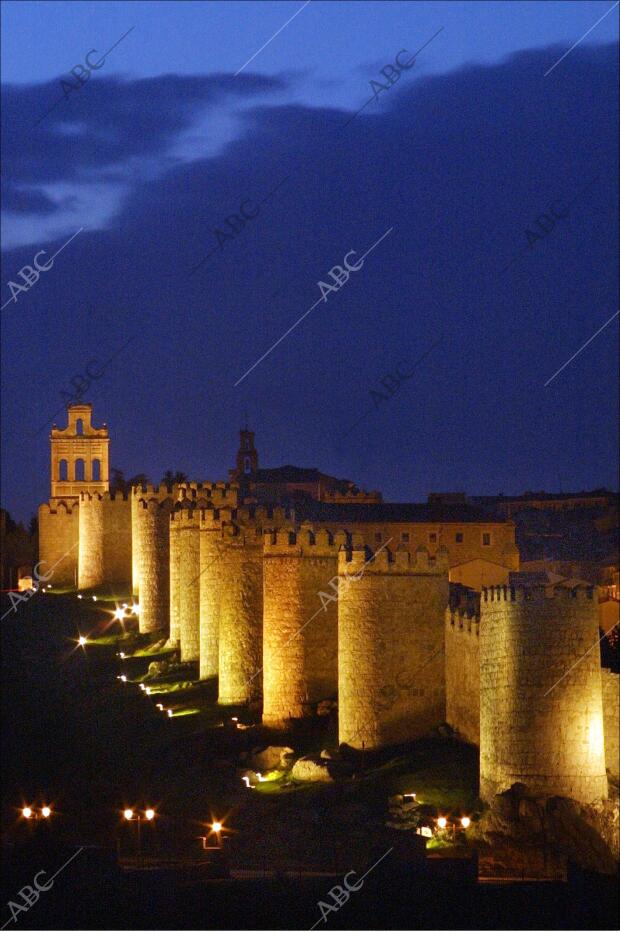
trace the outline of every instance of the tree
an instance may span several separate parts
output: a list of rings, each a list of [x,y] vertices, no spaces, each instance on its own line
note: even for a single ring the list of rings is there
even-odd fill
[[[166,470],[161,482],[169,486],[177,484],[182,484],[187,482],[188,478],[186,474],[180,471],[173,473],[172,470]]]

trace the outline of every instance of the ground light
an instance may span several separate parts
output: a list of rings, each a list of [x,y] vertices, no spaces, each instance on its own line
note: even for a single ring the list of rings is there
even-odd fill
[[[81,646],[85,646],[87,643],[87,638],[84,636],[80,635],[78,639],[78,644]]]
[[[113,613],[113,615],[114,619],[119,621],[123,619],[125,616],[125,612],[124,608],[116,608]]]
[[[172,709],[167,709],[167,715],[169,718],[173,717],[173,713]]]

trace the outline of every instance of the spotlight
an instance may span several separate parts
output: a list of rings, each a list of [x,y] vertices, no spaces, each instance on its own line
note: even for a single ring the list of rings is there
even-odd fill
[[[115,620],[119,620],[119,621],[123,619],[125,615],[125,612],[123,608],[116,608],[113,614]]]
[[[127,680],[127,679],[126,675],[122,674],[119,678],[122,682],[126,682]]]
[[[86,645],[88,639],[84,636],[80,635],[78,639],[78,643],[81,647],[82,646]]]
[[[124,659],[126,655],[125,654],[125,653],[121,651],[119,654],[119,657],[122,659]]]
[[[27,819],[30,819],[32,816],[32,809],[27,806],[22,809],[22,816]]]
[[[136,603],[132,604],[132,610],[133,614],[138,615],[140,614],[140,607],[139,603]]]
[[[173,713],[172,709],[167,709],[167,715],[169,718],[173,717]]]
[[[97,600],[97,596],[92,596],[92,599],[95,603]]]
[[[139,687],[142,691],[145,691],[146,689],[145,685],[142,682],[141,684],[140,682]]]
[[[41,810],[41,814],[43,818],[48,818],[51,814],[51,808],[48,806],[43,806]]]
[[[212,823],[212,831],[218,834],[221,832],[222,828],[222,823],[216,821]]]
[[[162,703],[157,703],[156,706],[157,709],[161,711],[164,711],[164,707]]]
[[[78,599],[82,599],[84,597],[80,594],[78,594],[77,597]]]
[[[145,690],[145,694],[148,696],[152,695],[151,694],[151,690],[150,687],[147,687]]]

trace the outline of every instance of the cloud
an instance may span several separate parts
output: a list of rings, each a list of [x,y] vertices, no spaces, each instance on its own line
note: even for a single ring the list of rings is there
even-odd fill
[[[337,109],[259,103],[268,89],[248,74],[242,129],[216,154],[186,162],[168,154],[204,110],[235,91],[230,85],[169,77],[147,82],[93,81],[62,118],[87,127],[78,137],[59,134],[55,122],[25,143],[14,126],[8,155],[20,186],[69,185],[113,176],[124,188],[115,213],[78,237],[30,292],[5,310],[7,424],[20,436],[26,411],[36,427],[56,410],[61,391],[91,356],[106,358],[134,338],[89,392],[99,417],[113,425],[113,464],[157,477],[166,468],[180,468],[198,478],[224,476],[235,446],[235,428],[247,408],[265,465],[282,460],[320,467],[401,499],[421,498],[432,488],[468,487],[481,493],[556,484],[558,468],[578,484],[603,483],[613,470],[614,328],[545,390],[542,383],[613,313],[615,307],[616,47],[577,48],[548,79],[549,50],[522,52],[499,64],[403,80],[355,118]],[[394,230],[341,289],[315,308],[237,389],[233,384],[320,296],[318,285],[352,248],[359,256],[391,226]],[[46,497],[46,432],[32,442],[32,463],[25,465],[23,448],[8,447],[8,469],[15,488],[31,485]],[[375,409],[370,393],[398,361],[417,358],[440,337],[440,345],[388,404]],[[592,181],[587,194],[503,274],[527,243],[526,232],[553,202],[566,202]],[[31,259],[32,250],[18,248],[6,254],[5,277]],[[258,216],[234,221],[242,207]],[[362,424],[343,442],[342,437],[361,416]]]

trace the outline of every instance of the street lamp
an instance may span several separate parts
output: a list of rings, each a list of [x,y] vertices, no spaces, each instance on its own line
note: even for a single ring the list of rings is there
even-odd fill
[[[41,816],[44,818],[48,818],[51,814],[51,808],[48,806],[43,806],[41,810]]]
[[[445,829],[447,825],[447,819],[442,816],[437,819],[437,824],[440,829]]]
[[[461,824],[464,829],[467,829],[471,823],[471,819],[467,816],[463,816],[461,819]]]
[[[32,817],[33,813],[31,808],[27,806],[26,806],[22,808],[22,815],[25,819],[29,819]]]

